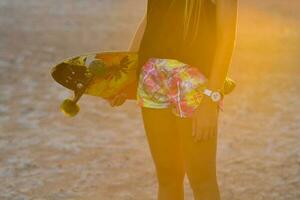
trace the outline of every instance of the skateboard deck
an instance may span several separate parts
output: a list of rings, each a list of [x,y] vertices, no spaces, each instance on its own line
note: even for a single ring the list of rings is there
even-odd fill
[[[138,57],[137,53],[131,52],[104,52],[100,53],[93,53],[72,57],[64,60],[52,68],[51,74],[55,81],[74,92],[73,99],[67,99],[62,103],[61,108],[64,113],[69,116],[75,116],[79,110],[79,106],[76,104],[82,95],[84,94],[101,97],[107,99],[114,97],[118,93],[122,92],[127,94],[128,99],[136,99],[136,91],[135,87],[136,83],[136,73],[138,62]]]
[[[77,103],[83,94],[101,97],[105,99],[109,99],[121,92],[127,94],[127,99],[136,99],[137,76],[138,60],[138,54],[134,52],[102,52],[98,53],[93,53],[76,56],[64,60],[53,67],[51,71],[51,74],[55,81],[74,92],[73,98],[64,100],[61,105],[62,112],[68,116],[75,116],[79,111],[79,107]],[[224,87],[224,94],[230,93],[235,87],[235,82],[226,76]]]

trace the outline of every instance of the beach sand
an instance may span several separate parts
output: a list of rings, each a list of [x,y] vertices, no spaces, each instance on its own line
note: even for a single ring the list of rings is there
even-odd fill
[[[71,94],[53,81],[49,73],[52,65],[67,57],[88,52],[114,50],[127,50],[137,26],[144,13],[146,0],[91,0],[87,1],[57,0],[0,0],[0,200],[155,200],[157,188],[154,168],[145,135],[140,111],[134,101],[129,101],[120,107],[111,108],[108,103],[99,98],[85,96],[80,100],[81,111],[76,118],[66,118],[59,110],[59,104]],[[252,0],[240,0],[238,33],[236,48],[229,74],[238,84],[235,91],[225,99],[225,110],[220,116],[218,155],[218,177],[223,200],[300,200],[300,75],[300,2],[296,0],[283,1],[279,0],[266,1]],[[192,199],[192,193],[185,179],[186,199]]]

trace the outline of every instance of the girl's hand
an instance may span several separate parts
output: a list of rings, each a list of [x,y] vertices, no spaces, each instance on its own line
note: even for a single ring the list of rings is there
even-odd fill
[[[194,137],[194,141],[197,142],[203,140],[207,140],[212,137],[215,137],[217,133],[218,112],[218,105],[210,100],[209,98],[204,96],[202,101],[201,103],[195,111],[193,117],[193,131],[192,136]]]
[[[127,98],[127,94],[125,93],[120,93],[116,95],[112,98],[106,100],[110,103],[110,104],[112,107],[119,106],[123,104],[126,100]]]

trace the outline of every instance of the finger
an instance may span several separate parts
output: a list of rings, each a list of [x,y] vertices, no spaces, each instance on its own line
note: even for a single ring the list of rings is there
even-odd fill
[[[209,127],[208,129],[207,136],[207,140],[211,139],[213,135],[214,129],[213,127]]]
[[[197,120],[193,119],[192,126],[192,137],[196,138],[195,137],[196,134],[195,133],[196,121]]]
[[[213,128],[213,132],[212,137],[216,137],[217,136],[217,132],[218,130],[217,126],[214,126]]]
[[[204,141],[206,141],[208,139],[209,135],[209,128],[207,127],[205,127],[203,131],[201,140]]]
[[[108,101],[111,107],[112,105],[113,107],[113,99],[109,99]]]
[[[206,141],[210,139],[211,135],[212,131],[211,133],[211,128],[210,127],[206,127],[205,136],[204,134],[203,141]]]
[[[203,132],[202,141],[206,141],[208,139],[209,135],[209,127],[205,127]]]
[[[198,121],[196,121],[196,123],[194,125],[194,142],[197,142],[198,141],[199,133],[200,129],[199,131],[200,126],[198,125]]]
[[[127,95],[123,93],[122,95],[121,93],[120,100],[120,105],[124,103],[127,99]]]
[[[117,107],[123,99],[122,95],[118,94],[120,95],[115,96],[114,103]]]
[[[111,103],[113,107],[117,105],[116,104],[118,98],[119,97],[115,96],[111,99]]]
[[[115,105],[115,100],[117,99],[113,98],[109,101],[111,102],[111,106],[114,107]]]
[[[120,93],[122,94],[118,94],[116,98],[117,98],[116,103],[117,105],[121,105],[122,104],[126,101],[126,96],[128,96],[124,93]]]
[[[198,125],[196,137],[196,141],[199,142],[201,141],[204,133],[204,131],[203,127],[199,126]]]
[[[118,96],[117,95],[114,99],[114,105],[117,106],[119,105],[120,101],[120,97]]]
[[[208,139],[210,132],[210,131],[209,127],[206,127],[204,132],[202,140],[205,141]]]
[[[116,105],[118,106],[122,105],[125,101],[124,97],[119,97],[117,100]]]

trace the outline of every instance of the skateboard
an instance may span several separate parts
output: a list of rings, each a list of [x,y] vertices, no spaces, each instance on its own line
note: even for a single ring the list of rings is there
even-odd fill
[[[98,53],[91,53],[68,58],[57,64],[52,68],[51,73],[52,76],[55,81],[64,87],[73,91],[73,97],[63,101],[60,107],[62,112],[66,115],[71,117],[76,115],[79,112],[80,108],[77,103],[81,97],[81,96],[85,94],[100,97],[104,99],[109,99],[121,92],[126,94],[128,99],[136,100],[137,82],[138,54],[135,52],[100,52]],[[235,82],[226,76],[223,92],[226,94],[230,93],[235,87]]]
[[[138,62],[138,54],[133,52],[103,52],[99,53],[93,53],[72,57],[64,60],[52,68],[51,73],[54,80],[61,85],[73,91],[73,98],[64,100],[60,107],[62,112],[68,116],[74,116],[78,113],[80,109],[77,103],[83,94],[101,97],[107,99],[114,97],[118,93],[122,92],[127,94],[127,99],[136,99],[136,91],[135,87],[137,80],[136,73]]]

